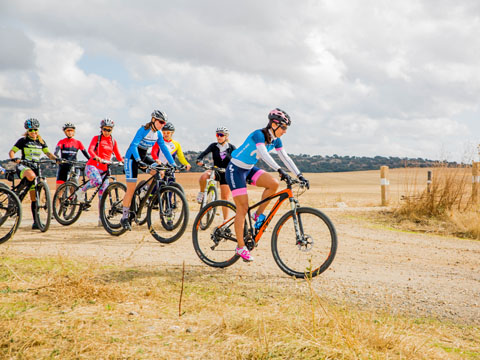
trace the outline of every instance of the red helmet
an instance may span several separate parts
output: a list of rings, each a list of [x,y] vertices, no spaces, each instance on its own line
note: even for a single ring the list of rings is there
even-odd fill
[[[276,109],[271,110],[268,116],[269,121],[272,122],[279,124],[284,124],[288,126],[292,125],[291,124],[291,120],[289,115],[284,111],[278,108],[274,108]]]

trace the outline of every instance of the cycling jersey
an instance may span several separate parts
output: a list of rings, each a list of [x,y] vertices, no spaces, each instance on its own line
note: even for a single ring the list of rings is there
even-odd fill
[[[90,157],[84,146],[81,141],[77,140],[78,139],[70,138],[66,137],[58,142],[54,154],[58,157],[59,152],[61,158],[66,160],[77,161],[77,154],[80,149],[86,158],[89,159]]]
[[[154,131],[150,129],[146,129],[142,125],[137,132],[128,149],[125,156],[129,160],[131,156],[136,162],[142,160],[142,155],[144,158],[147,154],[148,149],[152,147],[156,143],[158,143],[159,147],[169,163],[175,165],[174,160],[164,142],[163,138],[163,134],[159,131]],[[139,153],[139,149],[143,153],[141,154]]]
[[[220,168],[226,168],[232,156],[232,152],[237,148],[235,146],[229,143],[220,144],[216,142],[209,145],[206,150],[201,153],[197,158],[197,162],[201,161],[207,154],[212,153],[212,157],[214,165]]]
[[[190,165],[186,159],[182,150],[180,143],[174,140],[167,141],[164,139],[165,144],[168,149],[174,160],[176,159],[177,155],[180,163],[186,166]],[[151,154],[154,160],[159,159],[164,165],[167,161],[164,154],[159,151],[160,150],[159,146],[156,142],[152,148],[152,152]]]
[[[289,170],[297,175],[301,173],[300,172],[283,148],[281,139],[273,137],[273,141],[269,144],[266,144],[265,134],[259,129],[251,133],[240,147],[233,151],[231,162],[239,168],[247,169],[251,169],[258,161],[260,159],[264,160],[269,166],[275,170],[281,169],[280,167],[276,162],[268,153],[274,149],[275,149],[283,163],[286,165]],[[269,133],[273,136],[272,132]]]
[[[90,158],[87,163],[87,165],[91,165],[102,171],[107,171],[107,165],[99,162],[94,159],[94,157],[99,157],[99,158],[107,161],[111,161],[112,155],[113,153],[118,161],[124,161],[118,150],[117,142],[113,140],[112,136],[106,137],[102,134],[97,148],[98,138],[99,135],[95,135],[92,139],[88,149],[88,151]]]
[[[34,140],[29,137],[27,136],[19,139],[11,149],[15,154],[18,150],[22,152],[22,160],[38,161],[42,154],[46,154],[50,152],[46,143],[45,142],[41,143],[38,139]]]

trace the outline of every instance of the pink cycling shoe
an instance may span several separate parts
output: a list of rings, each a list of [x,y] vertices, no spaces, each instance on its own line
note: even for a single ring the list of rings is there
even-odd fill
[[[236,254],[240,256],[244,261],[249,262],[254,261],[254,258],[250,253],[246,246],[245,246],[241,248],[236,247],[236,251],[235,249]]]

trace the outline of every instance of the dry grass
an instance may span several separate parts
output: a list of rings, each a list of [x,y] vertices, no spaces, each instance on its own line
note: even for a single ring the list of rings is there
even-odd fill
[[[0,357],[7,359],[84,359],[150,359],[154,358],[237,359],[283,359],[288,358],[311,359],[433,359],[480,358],[480,329],[425,319],[414,319],[356,310],[346,306],[329,303],[314,290],[313,281],[277,280],[266,278],[225,277],[223,272],[194,267],[186,268],[181,317],[178,313],[182,274],[181,267],[155,269],[110,267],[92,263],[75,263],[59,258],[41,259],[3,258],[0,267]]]
[[[404,229],[423,231],[476,239],[480,239],[480,213],[477,205],[472,199],[471,176],[471,168],[467,167],[448,168],[439,167],[432,170],[432,183],[428,188],[423,185],[419,187],[416,174],[405,180],[405,195],[402,202],[397,205],[392,213],[387,213],[387,220],[394,220],[394,225],[399,226]]]

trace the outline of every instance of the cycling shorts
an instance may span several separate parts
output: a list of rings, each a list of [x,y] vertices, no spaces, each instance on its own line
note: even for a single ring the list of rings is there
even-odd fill
[[[225,172],[221,172],[215,171],[215,179],[217,182],[218,180],[221,185],[226,185],[227,183],[225,175]]]
[[[232,192],[233,197],[247,194],[246,184],[256,185],[256,182],[258,179],[265,171],[255,166],[250,169],[244,169],[237,166],[230,162],[226,169],[226,180]]]
[[[129,159],[124,159],[124,169],[126,177],[126,182],[135,182],[137,181],[138,173],[138,165],[136,161],[133,156],[132,154]],[[146,156],[141,160],[148,165],[155,163],[155,161],[150,156]],[[147,171],[142,169],[142,171],[146,172]]]

